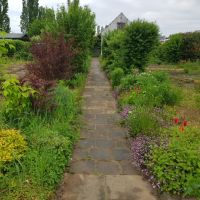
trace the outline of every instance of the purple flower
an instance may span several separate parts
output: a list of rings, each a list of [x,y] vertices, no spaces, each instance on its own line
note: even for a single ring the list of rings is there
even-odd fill
[[[132,108],[130,106],[126,106],[126,108],[125,106],[120,114],[124,119],[127,119],[129,115],[132,111]]]
[[[161,143],[159,138],[155,138],[142,135],[144,136],[139,136],[134,139],[131,144],[132,158],[134,162],[134,165],[139,168],[144,176],[151,184],[154,189],[161,189],[161,183],[157,181],[155,176],[154,176],[150,170],[146,165],[146,161],[150,152],[151,148],[152,145],[155,144],[160,145],[164,144],[165,146],[165,142]]]

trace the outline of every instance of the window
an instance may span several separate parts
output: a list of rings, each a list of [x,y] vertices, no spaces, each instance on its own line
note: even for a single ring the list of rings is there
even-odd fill
[[[117,29],[121,29],[125,27],[125,23],[121,22],[118,22],[117,25]]]

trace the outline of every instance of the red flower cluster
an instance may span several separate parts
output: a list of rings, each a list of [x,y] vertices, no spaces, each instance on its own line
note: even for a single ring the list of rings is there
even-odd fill
[[[176,118],[173,119],[173,120],[176,125],[180,125],[179,129],[181,133],[182,132],[186,129],[184,128],[188,126],[188,121],[185,120],[185,118],[180,119],[176,117]]]

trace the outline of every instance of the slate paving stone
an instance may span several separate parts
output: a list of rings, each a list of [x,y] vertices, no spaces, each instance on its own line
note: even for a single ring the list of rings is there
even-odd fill
[[[75,149],[73,155],[73,160],[89,160],[90,159],[89,154],[87,150],[79,149]]]
[[[93,139],[87,139],[83,140],[80,140],[77,145],[76,147],[79,148],[83,149],[94,148],[95,146],[95,140]]]
[[[70,172],[71,173],[82,173],[89,174],[96,173],[95,168],[95,161],[89,160],[79,160],[81,161],[76,161],[71,163]]]
[[[112,152],[115,160],[121,161],[124,160],[128,160],[130,157],[130,151],[127,149],[116,149],[118,150],[113,150]]]
[[[119,164],[116,162],[110,162],[102,161],[98,161],[96,164],[96,169],[97,173],[103,174],[106,175],[114,175],[121,174],[122,171]]]
[[[117,149],[128,149],[129,148],[128,145],[127,141],[124,139],[120,139],[115,141],[115,145],[114,148]]]
[[[103,149],[94,149],[90,151],[89,154],[90,157],[95,160],[112,160],[113,158],[111,151]]]
[[[119,162],[120,165],[122,170],[122,175],[140,175],[140,172],[134,168],[132,163],[131,159],[129,160],[124,160]]]
[[[113,140],[99,139],[97,139],[96,142],[96,147],[100,149],[100,148],[103,149],[109,149],[113,148],[115,144]]]
[[[124,139],[127,135],[125,131],[121,130],[112,130],[111,134],[109,135],[113,138]]]

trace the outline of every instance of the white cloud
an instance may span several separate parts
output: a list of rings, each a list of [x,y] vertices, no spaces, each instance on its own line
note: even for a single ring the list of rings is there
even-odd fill
[[[124,12],[131,21],[138,18],[146,19],[152,21],[156,21],[160,27],[161,32],[168,35],[169,34],[179,32],[183,32],[196,30],[200,30],[200,1],[198,0],[141,0],[81,0],[82,5],[86,4],[90,6],[92,10],[96,13],[97,24],[104,26],[112,21],[120,12]],[[22,0],[9,0],[9,13],[11,20],[11,26],[13,32],[19,32],[20,30],[19,26],[20,22],[20,16],[22,8]],[[56,9],[60,4],[66,4],[67,0],[40,0],[40,5],[52,7]]]

